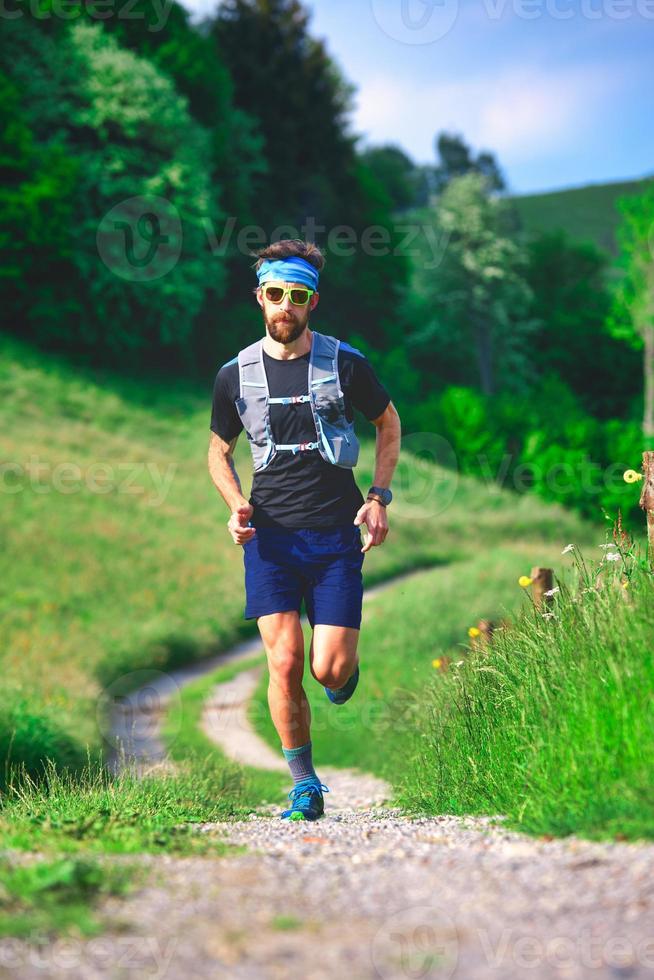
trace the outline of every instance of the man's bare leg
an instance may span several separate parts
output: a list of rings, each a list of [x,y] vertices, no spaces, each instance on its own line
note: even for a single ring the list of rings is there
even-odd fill
[[[309,704],[302,683],[304,664],[304,639],[298,611],[286,611],[258,617],[257,624],[266,650],[269,672],[268,701],[271,716],[283,747],[288,749],[304,745],[309,742],[311,717]]]
[[[354,628],[321,624],[315,624],[309,654],[311,672],[318,682],[328,688],[338,688],[346,684],[358,664],[357,648],[360,630]]]

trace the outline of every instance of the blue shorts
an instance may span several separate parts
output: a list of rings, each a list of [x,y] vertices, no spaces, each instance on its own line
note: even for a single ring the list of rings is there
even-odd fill
[[[361,552],[362,538],[359,525],[349,524],[323,528],[294,529],[275,527],[259,527],[252,538],[243,545],[246,599],[244,618],[249,619],[272,613],[293,610],[301,611],[301,602],[304,597],[309,625],[321,624],[360,628],[363,590],[362,567],[365,554]]]

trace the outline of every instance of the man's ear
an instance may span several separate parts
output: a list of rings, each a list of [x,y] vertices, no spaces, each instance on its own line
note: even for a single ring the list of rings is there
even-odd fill
[[[311,296],[310,305],[311,303],[310,308],[312,310],[318,305],[319,299],[319,294],[320,293],[316,292]]]
[[[260,307],[263,309],[264,305],[261,286],[256,291],[255,296],[256,294],[257,301]]]

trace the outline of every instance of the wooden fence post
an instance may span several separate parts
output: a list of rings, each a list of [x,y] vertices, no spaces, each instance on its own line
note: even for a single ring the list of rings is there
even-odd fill
[[[472,638],[471,643],[472,648],[476,650],[487,649],[491,646],[493,632],[495,627],[492,621],[485,619],[478,620],[477,628],[480,633]]]
[[[646,511],[648,538],[648,552],[650,565],[654,570],[654,451],[644,451],[642,455],[642,467],[644,475],[644,480],[639,503],[640,507]]]
[[[542,610],[543,606],[548,607],[552,604],[553,597],[544,594],[553,588],[553,570],[550,568],[536,567],[532,568],[530,576],[532,580],[532,594],[535,607],[538,610]]]

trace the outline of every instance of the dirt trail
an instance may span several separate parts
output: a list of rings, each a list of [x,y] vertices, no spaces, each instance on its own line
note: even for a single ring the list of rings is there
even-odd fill
[[[535,839],[503,829],[500,819],[437,817],[411,819],[384,804],[390,787],[372,775],[317,766],[318,775],[331,791],[325,794],[325,816],[314,823],[280,821],[278,804],[238,822],[201,825],[199,831],[247,847],[247,853],[214,858],[143,857],[154,872],[149,885],[127,900],[112,899],[104,908],[108,917],[125,923],[96,940],[79,941],[62,967],[49,946],[34,963],[25,945],[13,940],[0,940],[0,976],[75,978],[138,977],[320,980],[342,976],[354,980],[408,980],[455,977],[461,980],[537,980],[591,978],[654,978],[654,845]],[[254,733],[245,712],[262,668],[247,668],[231,681],[217,686],[208,700],[202,721],[205,732],[232,758],[258,767],[284,771],[287,764]]]

